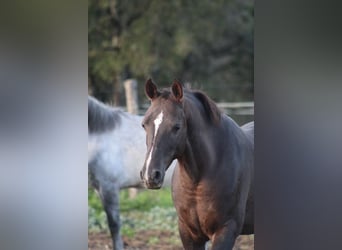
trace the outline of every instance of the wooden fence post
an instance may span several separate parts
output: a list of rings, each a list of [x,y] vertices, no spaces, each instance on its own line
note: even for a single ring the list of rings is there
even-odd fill
[[[136,80],[134,79],[126,79],[124,83],[125,92],[127,109],[129,113],[136,114],[138,114],[138,85]]]
[[[134,79],[128,79],[124,81],[124,85],[125,91],[126,101],[127,111],[130,113],[138,115],[138,85],[136,80]],[[128,191],[130,200],[136,197],[137,193],[137,188],[129,188]]]

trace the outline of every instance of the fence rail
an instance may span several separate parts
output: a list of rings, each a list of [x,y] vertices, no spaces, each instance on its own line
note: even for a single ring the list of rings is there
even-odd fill
[[[218,107],[224,111],[226,113],[230,115],[243,115],[250,116],[254,115],[254,102],[219,102],[221,103],[216,103]],[[149,104],[145,104],[141,105],[139,112],[141,114],[145,113],[145,112],[149,106]]]
[[[124,109],[131,113],[143,115],[149,107],[149,103],[144,103],[139,107],[137,88],[138,82],[134,79],[127,79],[124,83],[126,95],[126,106]],[[228,115],[239,116],[254,116],[254,102],[220,102],[215,104]]]
[[[222,103],[217,103],[217,106],[221,109],[225,111],[225,113],[229,114],[230,115],[247,115],[251,116],[254,115],[254,102],[220,102]]]

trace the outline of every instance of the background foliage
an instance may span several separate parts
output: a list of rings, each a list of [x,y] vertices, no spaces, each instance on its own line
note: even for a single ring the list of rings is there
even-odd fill
[[[126,78],[136,78],[140,84],[139,89],[141,96],[143,84],[148,77],[152,77],[157,84],[167,87],[173,79],[177,78],[185,82],[190,82],[194,88],[200,88],[207,92],[215,101],[247,101],[253,99],[253,48],[254,4],[253,0],[203,0],[199,1],[189,0],[177,0],[169,1],[147,0],[132,1],[116,0],[88,0],[88,12],[89,24],[88,37],[89,51],[88,55],[89,79],[89,86],[93,94],[104,101],[110,101],[117,105],[125,106],[122,83]]]

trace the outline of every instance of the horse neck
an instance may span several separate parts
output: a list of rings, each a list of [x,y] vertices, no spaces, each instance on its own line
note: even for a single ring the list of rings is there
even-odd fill
[[[180,164],[186,172],[188,177],[192,180],[193,183],[197,183],[201,178],[203,173],[203,169],[213,160],[213,146],[215,138],[211,136],[213,129],[220,129],[211,124],[210,124],[205,120],[201,111],[189,104],[185,111],[192,111],[186,114],[187,120],[187,137],[185,149],[183,154],[178,160]]]

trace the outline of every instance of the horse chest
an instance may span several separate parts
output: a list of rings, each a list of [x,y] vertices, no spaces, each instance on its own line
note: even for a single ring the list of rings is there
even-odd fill
[[[203,192],[203,190],[199,193],[194,190],[196,189],[189,189],[185,190],[176,188],[176,190],[173,190],[173,198],[176,209],[180,220],[183,221],[186,226],[188,231],[190,231],[192,235],[203,237],[210,239],[217,229],[221,227],[225,222],[229,218],[226,218],[227,214],[224,210],[227,206],[222,206],[222,200],[213,199],[213,195],[208,192]]]

